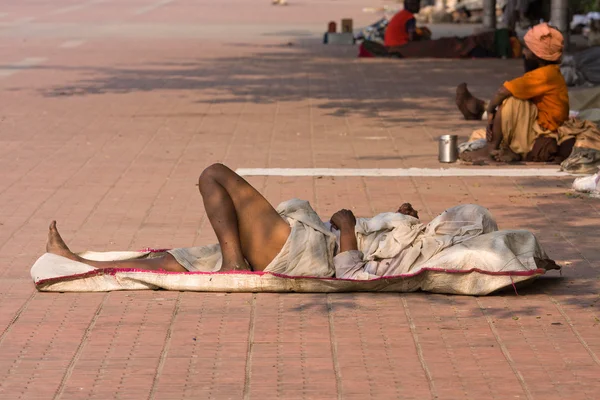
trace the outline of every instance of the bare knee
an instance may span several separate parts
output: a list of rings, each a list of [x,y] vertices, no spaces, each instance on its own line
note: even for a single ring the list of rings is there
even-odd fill
[[[220,163],[215,163],[203,170],[199,177],[198,185],[201,192],[203,192],[206,188],[208,186],[216,181],[218,182],[221,179],[228,173],[232,172],[229,168],[224,165]]]

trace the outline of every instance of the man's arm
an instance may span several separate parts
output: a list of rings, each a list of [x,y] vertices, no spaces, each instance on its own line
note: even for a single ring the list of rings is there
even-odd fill
[[[344,209],[335,213],[331,218],[331,223],[335,228],[340,230],[340,253],[342,253],[353,250],[358,250],[358,247],[355,233],[356,219],[352,212],[352,211]]]
[[[335,256],[333,260],[337,278],[359,280],[367,280],[376,278],[378,277],[365,271],[369,262],[363,261],[363,254],[358,250],[357,241],[355,233],[356,219],[351,210],[340,210],[332,216],[331,221],[332,226],[340,230],[340,252]]]
[[[487,108],[488,118],[495,113],[497,107],[501,105],[506,99],[512,96],[512,94],[503,84],[498,90],[489,103]]]
[[[512,96],[512,94],[503,84],[498,90],[489,103],[487,109],[488,118],[486,130],[486,140],[491,143],[493,136],[493,127],[495,115],[497,108],[508,98]]]

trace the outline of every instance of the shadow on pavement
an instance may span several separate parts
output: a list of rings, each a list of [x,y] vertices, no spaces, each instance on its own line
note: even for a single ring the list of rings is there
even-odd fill
[[[128,66],[111,66],[107,67],[46,65],[34,67],[40,69],[73,71],[77,76],[86,76],[72,82],[42,89],[41,94],[48,97],[98,95],[156,91],[185,92],[193,101],[211,103],[239,103],[248,102],[260,104],[303,101],[310,97],[316,107],[329,111],[329,115],[341,117],[356,115],[369,118],[379,118],[390,123],[417,123],[425,121],[421,112],[428,112],[427,119],[442,128],[447,125],[449,107],[454,111],[455,86],[464,80],[488,88],[490,93],[478,93],[483,97],[489,96],[502,81],[518,73],[521,64],[515,62],[494,60],[356,59],[356,47],[337,47],[320,45],[316,40],[300,39],[296,44],[269,45],[240,50],[241,55],[236,57],[202,58]],[[462,119],[457,111],[452,117],[458,122]],[[473,128],[474,124],[464,122],[465,127]],[[401,116],[390,113],[407,112]],[[231,47],[242,47],[240,43]]]

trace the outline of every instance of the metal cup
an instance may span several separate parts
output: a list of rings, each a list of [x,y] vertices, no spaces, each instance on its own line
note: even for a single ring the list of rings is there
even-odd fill
[[[457,135],[444,135],[439,137],[439,162],[444,163],[451,163],[456,162],[458,158]]]

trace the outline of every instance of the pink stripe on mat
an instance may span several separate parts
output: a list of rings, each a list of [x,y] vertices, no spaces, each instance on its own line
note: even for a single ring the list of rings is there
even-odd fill
[[[87,272],[82,274],[78,274],[55,278],[49,278],[35,282],[38,286],[44,284],[67,280],[71,280],[99,275],[115,275],[119,272],[138,273],[172,274],[179,275],[211,275],[220,274],[255,275],[261,276],[268,275],[288,279],[309,279],[333,281],[342,281],[369,282],[392,279],[404,279],[414,277],[424,272],[441,272],[451,274],[466,274],[476,272],[486,275],[497,276],[524,276],[543,275],[546,271],[543,269],[538,269],[527,271],[494,272],[486,271],[476,268],[465,270],[434,268],[425,268],[415,273],[390,276],[385,276],[369,280],[362,280],[335,278],[327,278],[308,276],[290,276],[276,273],[257,271],[237,271],[215,272],[204,272],[200,271],[188,272],[159,271],[151,270],[120,268],[106,268]]]

